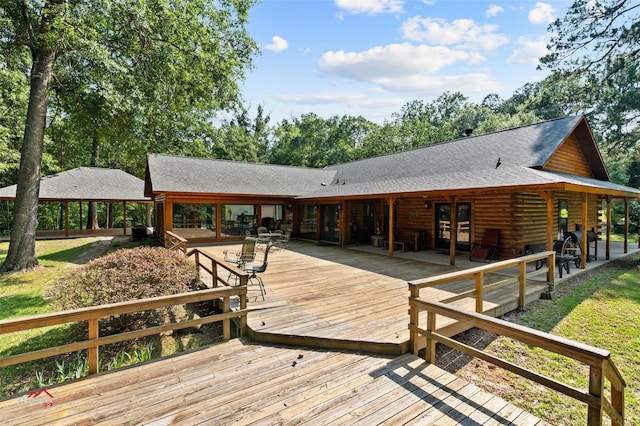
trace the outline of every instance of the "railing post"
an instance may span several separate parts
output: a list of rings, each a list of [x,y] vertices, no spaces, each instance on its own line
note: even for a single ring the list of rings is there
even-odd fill
[[[483,313],[483,290],[484,272],[479,270],[475,277],[475,290],[476,306],[475,308],[477,313]]]
[[[436,341],[430,337],[430,333],[436,332],[436,316],[435,312],[429,311],[427,313],[427,330],[429,334],[426,336],[425,357],[426,361],[432,364],[435,364],[436,359]]]
[[[604,389],[603,376],[603,370],[602,365],[598,366],[590,365],[589,382],[589,393],[602,401],[603,389]],[[587,426],[602,426],[602,405],[600,402],[599,407],[588,406],[588,413]]]
[[[623,426],[624,422],[624,388],[618,389],[612,382],[611,387],[611,404],[613,409],[620,415],[622,419],[622,424],[612,419],[612,426]]]
[[[93,347],[88,348],[88,374],[96,374],[98,371],[98,347],[96,343]],[[99,336],[99,331],[98,318],[88,319],[88,340],[97,339]]]
[[[217,288],[218,286],[218,271],[217,264],[214,259],[211,259],[212,283],[212,288]]]
[[[231,339],[231,320],[228,318],[223,320],[223,338],[225,341]],[[223,299],[223,312],[226,313],[231,311],[230,304],[230,297],[226,295]]]
[[[554,252],[547,257],[547,263],[548,267],[547,276],[547,281],[549,284],[550,289],[549,290],[551,291],[555,289],[555,252]]]
[[[247,327],[247,314],[241,316],[240,321],[240,327],[239,334],[241,337],[245,335]],[[246,312],[247,306],[247,296],[246,291],[239,295],[240,305],[240,309]],[[248,279],[247,275],[243,274],[239,276],[240,282],[240,287],[246,290],[248,283]]]
[[[410,338],[409,343],[411,348],[414,355],[418,355],[419,349],[418,334],[413,327],[418,327],[419,317],[419,310],[411,300],[419,297],[420,289],[413,285],[409,284],[410,293],[409,306],[409,322]]]
[[[526,269],[527,263],[522,260],[519,264],[519,292],[518,307],[523,309],[525,305],[526,287],[526,277],[527,279]]]

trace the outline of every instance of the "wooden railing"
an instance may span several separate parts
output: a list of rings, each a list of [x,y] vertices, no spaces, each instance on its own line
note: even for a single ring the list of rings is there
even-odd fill
[[[231,331],[230,321],[234,318],[240,318],[242,324],[246,327],[246,279],[237,287],[216,288],[205,290],[111,304],[13,319],[4,320],[0,321],[0,334],[4,334],[81,321],[87,321],[88,327],[88,339],[86,340],[6,357],[0,359],[0,367],[16,364],[79,350],[88,350],[88,366],[89,374],[98,373],[98,350],[100,346],[157,334],[171,330],[176,330],[216,322],[223,321],[223,337],[226,341],[231,338]],[[160,308],[169,306],[200,302],[209,300],[222,300],[223,309],[222,313],[185,321],[165,324],[157,326],[103,337],[99,336],[98,322],[100,318]],[[231,310],[230,299],[236,295],[245,300],[244,308],[237,310]]]
[[[409,282],[409,287],[412,298],[420,297],[420,289],[433,287],[452,282],[466,280],[472,277],[475,281],[475,289],[466,292],[460,293],[441,302],[448,303],[474,296],[476,305],[475,309],[478,313],[483,313],[484,294],[489,291],[498,289],[509,285],[518,284],[519,292],[518,304],[520,308],[524,307],[526,294],[526,280],[546,273],[547,282],[554,284],[555,251],[546,251],[538,253],[488,264],[476,267],[426,278]],[[518,276],[505,279],[485,286],[485,274],[508,269],[518,267]],[[533,272],[527,272],[527,264],[544,260],[548,266]]]
[[[164,240],[165,248],[168,248],[170,250],[177,250],[181,251],[186,254],[187,252],[187,247],[188,241],[182,237],[170,231],[165,231],[164,236]]]
[[[416,281],[409,283],[411,295],[409,299],[410,311],[410,337],[414,354],[418,355],[420,347],[418,336],[426,337],[425,358],[429,363],[435,363],[435,344],[439,342],[467,354],[484,360],[555,390],[587,404],[588,408],[588,425],[601,425],[603,412],[610,416],[612,425],[620,426],[624,424],[624,389],[627,385],[612,360],[608,351],[575,342],[570,340],[487,316],[482,314],[482,294],[489,288],[498,288],[494,285],[483,287],[484,273],[518,265],[519,269],[517,280],[520,288],[519,303],[524,305],[524,293],[526,282],[526,263],[547,258],[548,276],[552,282],[555,252],[545,252],[506,261]],[[457,341],[437,332],[437,315],[463,322],[469,326],[487,330],[579,361],[589,366],[589,384],[587,392],[565,384],[512,363],[496,356]],[[420,298],[420,289],[471,277],[475,277],[476,290],[449,299],[437,302]],[[470,296],[476,296],[476,313],[446,304]],[[611,398],[607,399],[604,393],[605,377],[611,383]],[[420,312],[426,312],[426,328],[419,328]],[[507,285],[500,281],[499,286]]]

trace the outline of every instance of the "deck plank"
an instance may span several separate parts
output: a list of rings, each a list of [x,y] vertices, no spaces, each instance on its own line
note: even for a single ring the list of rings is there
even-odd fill
[[[313,348],[252,343],[245,339],[237,339],[197,351],[94,376],[47,389],[54,395],[54,406],[45,410],[19,403],[17,398],[0,400],[0,420],[11,419],[11,424],[189,424],[288,424],[418,424],[433,421],[452,424],[463,419],[476,419],[474,424],[504,424],[507,418],[515,424],[537,424],[539,419],[410,354],[393,356],[341,350],[328,341],[404,345],[408,340],[408,281],[459,269],[427,261],[387,256],[385,250],[375,253],[292,242],[287,249],[275,251],[263,277],[267,290],[266,301],[250,299],[248,324],[257,333],[324,339]],[[517,296],[514,287],[486,293],[485,310],[500,310]],[[436,301],[474,288],[474,281],[468,280],[441,288],[425,290]],[[206,246],[206,251],[217,256],[231,245]],[[475,300],[467,298],[453,304],[473,310]],[[501,274],[486,274],[489,282],[505,279]],[[449,327],[453,322],[439,318],[439,327]],[[251,287],[252,296],[258,293]]]
[[[53,408],[35,407],[19,402],[20,398],[0,400],[0,422],[21,425],[67,425],[71,424],[114,425],[183,425],[206,424],[263,425],[284,424],[288,425],[341,424],[398,424],[402,414],[412,420],[419,415],[445,422],[463,413],[473,415],[469,408],[486,407],[485,401],[493,398],[461,379],[411,354],[394,357],[339,351],[257,344],[244,339],[233,340],[188,353],[96,375],[46,389],[54,396]],[[519,410],[513,424],[536,424],[537,418],[524,414]]]
[[[361,342],[360,350],[375,350],[367,343],[397,345],[399,354],[408,343],[408,281],[462,269],[463,268],[433,263],[434,251],[414,253],[412,258],[389,256],[386,250],[364,251],[333,246],[321,246],[292,240],[287,248],[270,253],[268,270],[262,275],[267,291],[266,300],[250,300],[248,324],[258,340],[275,341],[288,344],[287,336],[304,337],[316,339],[334,339],[338,346],[340,341]],[[516,306],[518,285],[514,285],[485,293],[484,312],[500,315]],[[433,300],[441,300],[474,288],[474,280],[469,279],[436,288],[423,290],[423,295]],[[452,320],[438,316],[438,328],[448,334],[462,331],[460,325]],[[224,249],[240,248],[240,244],[200,247],[204,251],[219,257]],[[528,289],[535,297],[548,288],[545,282],[528,280]],[[475,310],[475,299],[465,298],[452,304],[471,310]],[[492,273],[485,275],[487,284],[505,279],[508,275]],[[261,261],[259,253],[257,263]]]

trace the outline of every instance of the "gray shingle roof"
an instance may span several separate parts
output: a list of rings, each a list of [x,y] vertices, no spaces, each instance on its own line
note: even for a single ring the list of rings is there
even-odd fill
[[[409,192],[482,189],[515,186],[528,186],[561,183],[574,184],[631,193],[640,193],[634,189],[614,184],[606,180],[582,178],[539,170],[584,118],[580,116],[558,119],[521,127],[457,140],[398,153],[327,167],[326,170],[336,170],[336,177],[331,185],[311,193],[301,194],[299,198],[309,198],[393,194]],[[592,147],[587,147],[587,155],[599,157],[588,159],[591,164],[600,165],[601,160],[594,143]],[[602,165],[602,170],[595,170],[602,175],[607,175]],[[500,166],[495,168],[499,158]]]
[[[329,184],[333,178],[335,171],[264,164],[256,164],[205,158],[196,158],[157,154],[149,154],[148,159],[148,169],[152,188],[147,187],[145,192],[149,195],[151,188],[155,193],[172,192],[225,194],[292,197],[314,191],[321,187],[322,183]]]
[[[144,196],[144,181],[121,170],[115,169],[80,167],[41,178],[39,200],[80,200],[103,201],[126,201],[139,202],[150,201],[150,198]],[[15,199],[16,185],[0,188],[0,199]]]
[[[210,159],[182,157],[153,154],[148,156],[148,180],[145,194],[151,194],[150,183],[154,192],[204,193],[296,197],[300,199],[359,196],[376,196],[415,192],[486,189],[514,186],[530,186],[563,183],[605,189],[626,194],[640,194],[637,190],[609,182],[606,170],[583,116],[558,119],[512,129],[462,139],[412,150],[330,166],[321,170],[262,164],[256,164]],[[583,178],[540,170],[567,137],[575,130],[583,140],[582,148],[596,176],[605,176],[604,180]],[[501,165],[496,167],[499,158]]]

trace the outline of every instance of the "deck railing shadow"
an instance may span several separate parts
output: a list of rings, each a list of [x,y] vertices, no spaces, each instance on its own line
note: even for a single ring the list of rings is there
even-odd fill
[[[456,388],[449,386],[450,382],[441,380],[443,376],[434,377],[425,372],[426,364],[412,366],[408,363],[403,366],[407,373],[401,375],[394,370],[384,374],[393,381],[411,392],[412,396],[420,399],[435,409],[429,410],[426,416],[435,416],[439,413],[444,413],[448,419],[471,426],[479,426],[484,424],[469,418],[468,414],[461,412],[460,408],[464,406],[472,407],[474,412],[481,412],[498,424],[512,424],[509,420],[494,412],[491,407],[485,407],[471,398],[459,392]],[[409,420],[416,422],[428,422],[428,418],[418,416],[411,419],[403,419],[398,421]],[[438,396],[434,395],[433,389],[437,389]],[[419,386],[416,382],[425,384],[424,387]],[[376,371],[371,374],[376,376]]]
[[[555,252],[550,251],[518,258],[409,283],[411,295],[409,299],[410,311],[410,340],[414,354],[418,355],[424,340],[425,360],[435,365],[436,343],[441,343],[466,354],[491,363],[587,404],[588,410],[588,425],[602,425],[603,412],[610,417],[612,425],[624,425],[624,390],[626,384],[607,351],[488,316],[482,314],[483,294],[486,289],[483,285],[484,273],[514,266],[514,261],[518,266],[520,273],[516,278],[520,285],[520,299],[523,303],[523,298],[527,263],[546,258],[549,266],[547,273],[552,283]],[[466,323],[470,327],[474,327],[517,340],[578,361],[589,366],[589,381],[588,390],[581,390],[527,369],[484,351],[457,341],[437,332],[437,315]],[[476,313],[450,305],[452,301],[459,300],[460,296],[437,302],[420,298],[420,289],[475,276],[476,288],[464,297],[476,297]],[[605,379],[609,380],[611,391],[610,399],[605,396]],[[426,312],[426,328],[420,328],[419,323],[422,312]]]

